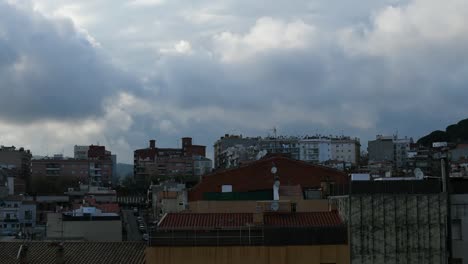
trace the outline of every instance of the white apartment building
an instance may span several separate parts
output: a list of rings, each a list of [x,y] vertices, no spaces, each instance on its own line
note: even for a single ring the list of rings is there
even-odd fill
[[[299,159],[303,161],[318,163],[322,163],[332,159],[331,152],[331,140],[328,138],[304,138],[299,141],[299,147],[300,151],[299,155]]]
[[[331,140],[331,159],[339,161],[349,162],[356,165],[359,161],[360,153],[360,142],[358,138],[353,139],[348,137],[343,137],[339,138],[335,138]]]

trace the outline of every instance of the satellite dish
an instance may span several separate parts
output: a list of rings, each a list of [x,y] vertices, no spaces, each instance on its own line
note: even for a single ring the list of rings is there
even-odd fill
[[[273,166],[271,169],[271,173],[274,174],[278,173],[277,172],[277,167]]]
[[[414,174],[417,179],[422,179],[424,178],[424,174],[423,172],[420,168],[416,168],[414,171]]]
[[[276,202],[272,202],[270,206],[270,209],[273,211],[278,211],[279,209],[279,203],[275,201]]]

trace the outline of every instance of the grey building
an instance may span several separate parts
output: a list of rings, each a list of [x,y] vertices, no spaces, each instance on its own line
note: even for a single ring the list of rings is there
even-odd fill
[[[407,164],[408,153],[410,150],[410,145],[412,142],[411,138],[398,139],[397,136],[387,136],[377,135],[375,140],[368,141],[368,149],[369,163],[388,162],[392,162],[396,168],[404,168]]]
[[[368,141],[368,149],[369,163],[376,162],[389,161],[393,161],[395,156],[394,155],[394,150],[393,137],[388,137],[378,136],[377,135],[376,140]]]
[[[463,194],[455,194],[451,195],[451,202],[452,240],[452,256],[455,264],[468,264],[468,203],[468,193]]]
[[[436,181],[374,181],[352,182],[351,191],[347,196],[332,198],[336,203],[339,213],[348,225],[350,250],[350,263],[354,264],[419,263],[447,263],[448,256],[447,239],[447,205],[446,194],[441,192],[440,182]]]

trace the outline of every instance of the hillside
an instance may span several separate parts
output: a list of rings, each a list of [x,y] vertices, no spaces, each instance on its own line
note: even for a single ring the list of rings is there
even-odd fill
[[[450,125],[447,127],[445,131],[438,130],[434,131],[418,140],[417,143],[424,146],[431,146],[433,142],[443,142],[445,141],[455,143],[464,142],[468,142],[468,119],[464,119],[456,124]]]

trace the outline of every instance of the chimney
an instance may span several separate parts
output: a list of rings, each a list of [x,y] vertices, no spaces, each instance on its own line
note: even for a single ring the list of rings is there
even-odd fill
[[[151,149],[154,149],[156,146],[156,140],[153,139],[149,141],[150,145],[149,145]]]
[[[186,137],[182,138],[183,149],[184,148],[190,146],[192,146],[192,138],[188,137]]]

